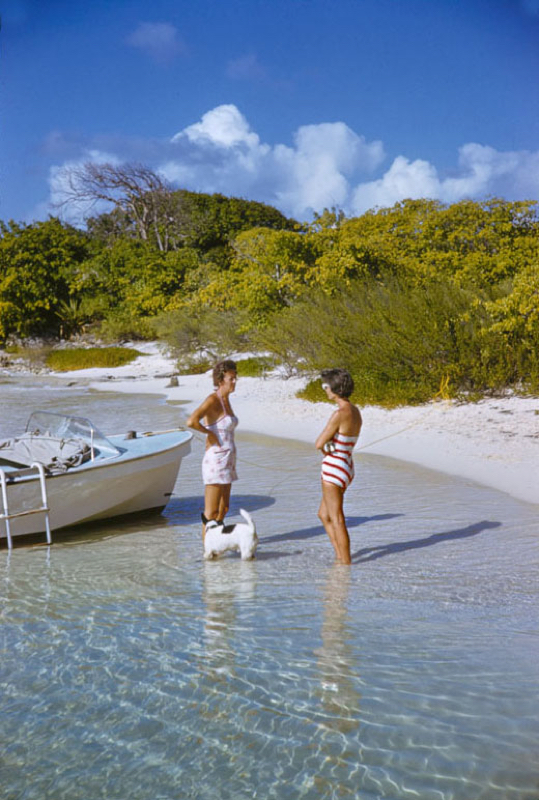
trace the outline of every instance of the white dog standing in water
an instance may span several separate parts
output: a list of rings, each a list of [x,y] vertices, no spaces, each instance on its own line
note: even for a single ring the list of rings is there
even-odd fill
[[[250,515],[244,509],[240,509],[240,513],[247,523],[242,523],[226,525],[221,521],[213,520],[206,520],[202,517],[206,525],[204,541],[204,559],[210,559],[219,556],[228,551],[239,551],[243,560],[253,559],[258,542],[255,525]]]

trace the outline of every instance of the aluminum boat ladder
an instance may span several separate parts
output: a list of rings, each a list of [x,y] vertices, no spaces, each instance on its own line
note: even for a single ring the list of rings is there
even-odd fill
[[[20,517],[34,514],[43,513],[45,516],[46,536],[48,545],[52,543],[51,536],[48,502],[44,466],[38,462],[33,462],[30,467],[37,470],[39,477],[42,501],[42,505],[36,508],[10,513],[9,510],[7,492],[9,474],[0,468],[0,482],[3,510],[0,514],[0,520],[5,522],[6,533],[8,549],[12,550],[12,539],[10,525],[10,520]]]

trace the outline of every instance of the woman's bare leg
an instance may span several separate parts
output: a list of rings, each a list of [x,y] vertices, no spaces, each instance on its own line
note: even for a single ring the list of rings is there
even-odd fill
[[[346,525],[343,509],[343,501],[344,491],[334,484],[322,481],[322,491],[323,497],[319,512],[319,516],[334,547],[337,556],[344,564],[351,564],[350,545],[349,535]]]
[[[325,500],[323,496],[318,512],[318,516],[321,521],[332,544],[334,548],[336,555],[338,555],[337,542],[330,515],[326,506]]]
[[[204,515],[208,520],[213,519],[222,519],[221,513],[224,507],[228,511],[228,503],[231,485],[219,484],[207,484],[205,487],[205,494]],[[202,526],[202,537],[204,540],[205,530],[205,525]]]
[[[231,492],[231,484],[222,484],[221,487],[221,492],[219,502],[218,519],[223,521],[229,509],[230,496]]]

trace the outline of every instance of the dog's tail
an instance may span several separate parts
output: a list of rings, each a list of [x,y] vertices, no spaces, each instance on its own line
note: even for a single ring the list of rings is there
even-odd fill
[[[252,533],[256,533],[256,527],[254,521],[250,515],[246,510],[242,509],[240,509],[240,513],[241,515],[246,521],[249,525]]]

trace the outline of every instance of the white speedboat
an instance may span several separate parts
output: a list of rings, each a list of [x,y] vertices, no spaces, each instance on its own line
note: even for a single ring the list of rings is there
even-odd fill
[[[160,510],[166,505],[172,493],[183,457],[190,453],[192,433],[181,429],[159,432],[136,433],[132,431],[106,437],[86,418],[36,411],[30,416],[24,435],[0,442],[0,538],[7,538],[8,547],[12,547],[12,537],[43,532],[50,544],[52,530],[97,520],[153,509]]]

